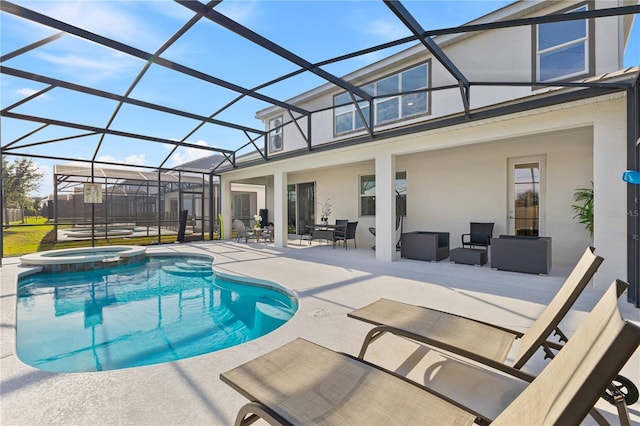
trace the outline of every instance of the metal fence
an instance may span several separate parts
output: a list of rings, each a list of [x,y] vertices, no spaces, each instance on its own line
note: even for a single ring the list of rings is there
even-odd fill
[[[5,223],[15,222],[18,221],[22,221],[23,219],[23,211],[22,209],[14,208],[6,208],[4,212],[4,219]]]

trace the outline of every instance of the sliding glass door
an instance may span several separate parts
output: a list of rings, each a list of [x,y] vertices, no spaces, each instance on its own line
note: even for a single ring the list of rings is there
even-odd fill
[[[288,185],[288,225],[289,233],[303,234],[308,233],[306,225],[315,223],[316,216],[315,213],[315,181],[306,183],[292,184]]]

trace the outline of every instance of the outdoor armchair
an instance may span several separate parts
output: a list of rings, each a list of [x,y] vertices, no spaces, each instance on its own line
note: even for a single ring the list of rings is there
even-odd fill
[[[540,374],[509,400],[498,401],[497,417],[487,417],[470,409],[451,397],[445,397],[430,389],[395,373],[357,358],[331,350],[302,339],[297,339],[220,375],[220,379],[251,401],[239,409],[235,425],[248,425],[261,418],[272,424],[333,424],[338,425],[361,424],[371,425],[412,424],[428,425],[490,423],[497,425],[538,424],[579,424],[594,409],[594,405],[640,344],[640,327],[621,318],[617,304],[617,284],[612,285],[558,355],[544,368]],[[619,410],[621,424],[630,424],[629,416],[622,400]],[[458,386],[478,385],[462,383]]]
[[[494,227],[494,223],[470,222],[470,233],[462,234],[461,239],[463,248],[467,246],[471,248],[478,247],[483,247],[487,249],[491,243],[491,239]]]
[[[592,277],[604,259],[594,254],[594,249],[589,246],[558,292],[525,333],[470,318],[415,305],[386,299],[380,299],[347,315],[352,318],[370,323],[376,326],[366,335],[358,358],[363,358],[370,343],[387,333],[401,336],[466,357],[496,368],[503,366],[514,344],[519,341],[517,353],[510,367],[520,369],[541,346],[548,351],[553,343],[546,341],[554,330],[564,341],[567,337],[559,330],[558,325]]]

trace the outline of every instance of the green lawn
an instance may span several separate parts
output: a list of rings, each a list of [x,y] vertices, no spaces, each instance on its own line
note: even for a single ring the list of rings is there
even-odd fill
[[[46,218],[27,218],[26,225],[19,222],[11,223],[9,227],[4,229],[4,238],[3,243],[4,257],[12,257],[42,251],[56,249],[80,247],[91,247],[91,241],[54,242],[53,229],[53,224],[50,224]],[[96,246],[115,245],[150,245],[153,241],[157,241],[157,236],[150,237],[120,238],[96,239]],[[162,236],[162,243],[171,243],[176,240],[176,236]]]

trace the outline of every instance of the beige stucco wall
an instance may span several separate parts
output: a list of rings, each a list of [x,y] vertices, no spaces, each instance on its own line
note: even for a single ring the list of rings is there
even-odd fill
[[[499,141],[409,155],[398,159],[397,170],[407,170],[408,202],[407,230],[430,230],[451,232],[451,248],[460,246],[461,234],[469,233],[469,221],[495,222],[494,235],[509,234],[507,221],[508,201],[508,159],[534,155],[546,155],[546,189],[543,197],[546,220],[541,226],[541,235],[553,237],[553,262],[559,265],[569,265],[575,263],[590,241],[588,233],[573,218],[571,209],[573,189],[590,185],[592,165],[592,130],[588,127],[520,137]]]
[[[574,264],[592,239],[574,218],[571,206],[574,188],[590,186],[593,167],[593,129],[589,126],[515,138],[469,146],[414,153],[397,157],[396,171],[407,171],[408,214],[404,226],[404,231],[437,230],[451,232],[451,248],[460,246],[461,234],[469,232],[469,221],[495,221],[495,235],[507,234],[507,182],[509,158],[543,154],[547,161],[545,200],[546,220],[543,226],[543,235],[553,237],[554,264],[562,266]],[[359,179],[361,175],[375,174],[375,162],[370,161],[292,173],[288,174],[288,183],[315,182],[318,204],[329,198],[333,208],[331,220],[340,219],[359,220],[358,239],[362,246],[374,245],[374,238],[368,231],[368,226],[375,226],[375,217],[359,215]]]
[[[359,175],[376,173],[375,159],[390,155],[396,158],[395,170],[407,172],[408,198],[408,215],[405,230],[443,230],[451,232],[451,247],[457,247],[462,233],[467,232],[469,221],[484,220],[496,222],[495,234],[507,233],[507,163],[509,158],[533,155],[546,155],[546,219],[543,225],[543,234],[553,237],[553,263],[558,267],[573,264],[593,239],[574,218],[570,207],[574,190],[589,185],[593,178],[596,195],[595,210],[596,220],[594,242],[598,254],[606,259],[595,278],[595,285],[604,289],[615,278],[626,279],[626,217],[623,212],[626,204],[625,183],[619,178],[626,167],[626,97],[622,94],[614,94],[442,129],[408,135],[325,152],[320,152],[225,173],[221,179],[237,181],[263,176],[283,174],[289,183],[316,182],[318,202],[330,197],[334,207],[332,217],[358,220],[358,246],[367,248],[375,243],[367,228],[376,224],[373,217],[358,217]],[[267,204],[273,195],[267,190]]]

